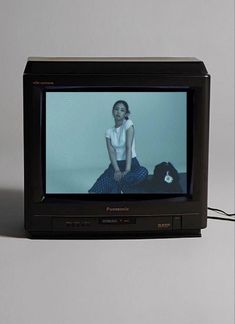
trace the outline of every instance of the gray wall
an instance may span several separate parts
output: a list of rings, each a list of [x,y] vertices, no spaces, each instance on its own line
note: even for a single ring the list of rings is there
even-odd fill
[[[134,0],[66,0],[30,0],[1,0],[0,5],[0,86],[1,92],[0,143],[0,184],[3,190],[23,190],[22,87],[22,73],[28,56],[192,56],[203,59],[212,77],[211,96],[209,186],[209,205],[230,211],[234,211],[234,1],[204,0],[148,0],[144,1]],[[233,280],[234,276],[233,231],[232,226],[210,222],[203,239],[193,240],[98,242],[56,242],[19,240],[1,236],[0,250],[3,262],[0,269],[1,291],[0,318],[5,323],[83,323],[139,323],[222,324],[233,324],[234,289]],[[12,203],[9,199],[4,210],[15,211],[6,215],[13,218],[17,208],[12,209]]]

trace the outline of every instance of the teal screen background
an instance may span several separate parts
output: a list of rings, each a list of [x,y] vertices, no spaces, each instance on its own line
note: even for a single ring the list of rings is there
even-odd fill
[[[187,92],[181,92],[60,92],[46,92],[46,193],[86,193],[108,166],[110,162],[106,146],[105,130],[114,126],[112,111],[113,104],[119,99],[127,101],[131,113],[129,117],[134,122],[136,151],[139,163],[148,169],[149,174],[153,174],[154,166],[164,161],[172,163],[178,172],[186,173],[187,159]]]

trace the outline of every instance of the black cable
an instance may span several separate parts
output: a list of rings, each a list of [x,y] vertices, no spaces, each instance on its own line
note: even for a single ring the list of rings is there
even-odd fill
[[[208,219],[222,220],[235,222],[235,219],[233,218],[227,218],[221,217],[207,216]]]
[[[233,213],[228,213],[220,209],[208,207],[208,211],[209,210],[216,212],[221,213],[227,216],[232,217],[230,216],[235,216],[235,214]]]
[[[219,213],[225,215],[229,217],[231,217],[235,216],[235,214],[233,213],[228,213],[220,209],[208,207],[208,210],[215,211],[213,212]],[[231,221],[234,222],[235,220],[235,218],[227,218],[223,217],[211,216],[207,216],[208,219],[212,219],[221,220]]]

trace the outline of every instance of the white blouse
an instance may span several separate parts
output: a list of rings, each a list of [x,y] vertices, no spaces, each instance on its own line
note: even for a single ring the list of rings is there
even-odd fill
[[[132,125],[133,127],[133,123],[129,118],[128,120],[124,120],[123,124],[119,127],[118,128],[114,127],[111,128],[106,130],[106,132],[105,137],[111,139],[111,143],[114,148],[116,151],[116,156],[118,161],[122,160],[126,160],[126,132]],[[134,136],[132,144],[132,158],[136,157],[135,146],[135,136]]]

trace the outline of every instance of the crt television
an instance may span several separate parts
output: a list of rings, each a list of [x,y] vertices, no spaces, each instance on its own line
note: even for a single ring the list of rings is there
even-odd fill
[[[201,236],[201,230],[207,226],[207,188],[210,78],[203,62],[195,58],[63,58],[30,57],[27,62],[24,73],[24,168],[25,228],[30,237],[45,238],[132,238]]]

